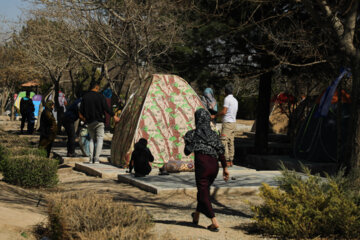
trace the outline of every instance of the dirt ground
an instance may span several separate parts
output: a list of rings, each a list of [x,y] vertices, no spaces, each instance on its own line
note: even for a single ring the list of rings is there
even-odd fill
[[[106,192],[112,194],[116,200],[127,202],[143,208],[153,217],[155,224],[152,233],[159,239],[167,239],[169,235],[174,239],[184,240],[211,239],[240,239],[244,240],[261,239],[270,239],[259,235],[250,234],[243,229],[244,224],[250,223],[252,214],[248,203],[260,203],[260,199],[255,193],[222,195],[214,197],[212,202],[214,210],[220,224],[220,232],[216,233],[210,232],[205,228],[210,224],[210,220],[203,216],[200,219],[199,226],[194,226],[191,222],[191,212],[196,208],[196,195],[191,195],[183,193],[170,195],[157,195],[143,191],[135,187],[125,184],[119,183],[113,180],[92,177],[73,170],[72,166],[60,166],[58,172],[60,182],[56,191],[64,191],[68,192],[86,190],[94,190],[100,192]],[[46,222],[47,217],[46,212],[46,202],[40,199],[44,193],[37,190],[26,190],[0,181],[0,239],[8,240],[27,239],[35,239],[31,233],[33,226],[41,222]],[[0,121],[0,127],[5,130],[12,131],[16,131],[21,122],[6,122]],[[20,137],[27,137],[36,142],[39,136],[29,136],[23,135]]]

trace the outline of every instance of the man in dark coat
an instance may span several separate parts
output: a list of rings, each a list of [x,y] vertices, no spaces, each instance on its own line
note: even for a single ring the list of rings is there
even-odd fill
[[[57,124],[52,112],[52,111],[54,107],[54,103],[50,100],[48,100],[45,105],[45,110],[42,112],[40,120],[40,137],[39,148],[41,149],[45,149],[47,152],[47,157],[50,157],[50,153],[52,145],[55,139],[57,131]]]
[[[133,153],[132,154],[129,167],[129,173],[131,173],[133,168],[134,168],[136,177],[143,177],[147,175],[151,172],[151,165],[150,165],[154,160],[154,158],[149,148],[147,148],[147,140],[143,138],[142,138],[135,144]]]
[[[26,96],[21,99],[20,104],[20,112],[22,117],[21,120],[21,134],[23,134],[23,130],[25,125],[25,122],[27,122],[27,130],[28,134],[32,134],[34,129],[34,120],[35,122],[34,114],[35,108],[32,100],[30,97],[30,92],[28,91],[26,91]]]

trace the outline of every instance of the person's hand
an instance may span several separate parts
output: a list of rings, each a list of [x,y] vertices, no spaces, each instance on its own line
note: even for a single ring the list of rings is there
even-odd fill
[[[229,179],[229,172],[226,166],[223,170],[223,178],[226,183]]]
[[[121,120],[120,119],[119,117],[115,115],[114,118],[114,122],[117,123]]]
[[[216,117],[216,115],[211,115],[211,119],[215,119]]]

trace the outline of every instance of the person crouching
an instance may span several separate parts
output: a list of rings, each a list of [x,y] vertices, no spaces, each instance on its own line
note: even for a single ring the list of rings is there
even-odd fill
[[[133,168],[135,171],[135,177],[143,177],[147,175],[151,172],[151,164],[154,160],[154,158],[149,148],[147,148],[147,140],[143,138],[142,138],[135,144],[134,149],[132,153],[130,162],[129,167],[129,173],[131,173]]]

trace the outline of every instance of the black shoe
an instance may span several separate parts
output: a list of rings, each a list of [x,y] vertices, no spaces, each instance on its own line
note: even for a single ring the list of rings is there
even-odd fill
[[[67,153],[67,157],[77,157],[77,154],[75,153]]]
[[[145,175],[139,173],[135,173],[135,177],[145,177]]]
[[[213,232],[219,232],[219,228],[214,226],[213,224],[212,224],[208,226],[207,229]]]

